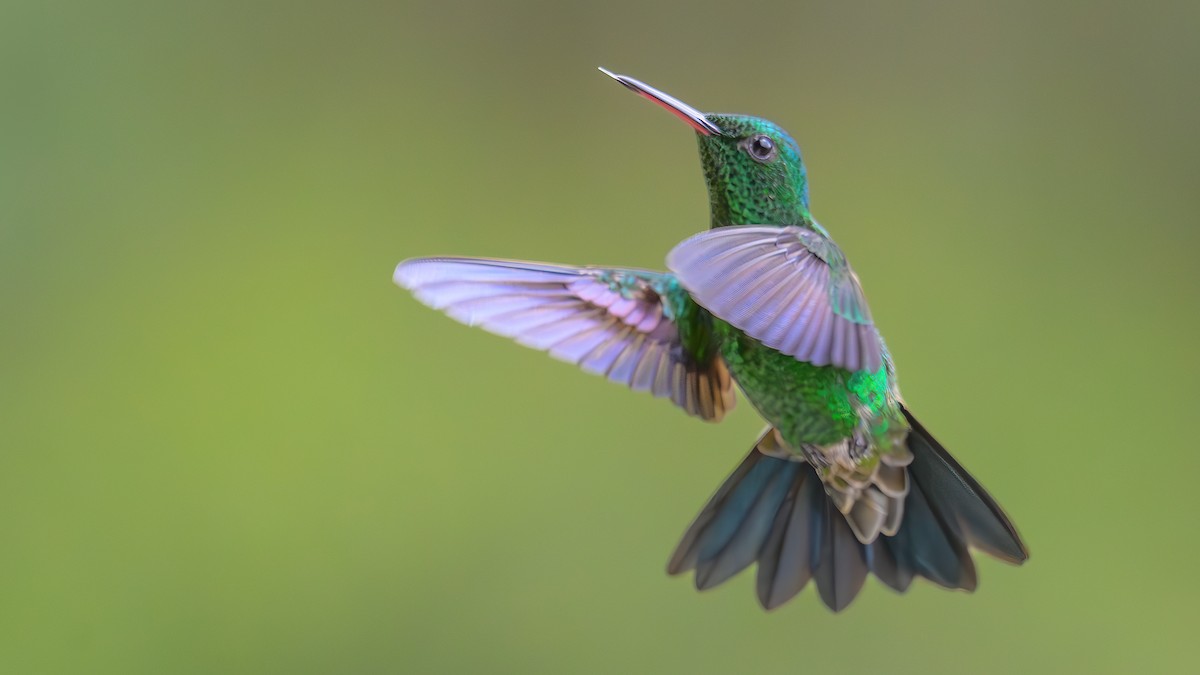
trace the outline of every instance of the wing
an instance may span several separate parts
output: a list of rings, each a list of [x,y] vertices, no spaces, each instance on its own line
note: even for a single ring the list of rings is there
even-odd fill
[[[417,299],[459,321],[507,337],[625,385],[661,397],[666,396],[689,413],[710,421],[718,421],[736,402],[729,373],[716,351],[700,309],[671,275],[646,271],[562,266],[516,261],[462,258],[427,258],[404,261],[397,266],[393,280],[400,286],[412,291]]]
[[[738,226],[717,228],[691,237],[678,245],[668,254],[667,264],[698,304],[752,337],[781,352],[818,366],[833,365],[852,371],[876,371],[882,366],[882,346],[859,282],[835,243],[815,231],[793,226]]]

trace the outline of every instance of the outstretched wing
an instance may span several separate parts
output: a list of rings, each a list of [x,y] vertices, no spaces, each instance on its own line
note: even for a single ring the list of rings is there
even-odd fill
[[[694,236],[677,245],[667,256],[667,264],[699,305],[771,348],[818,366],[832,365],[850,370],[878,370],[882,364],[882,344],[872,320],[861,286],[837,245],[818,232],[794,226],[737,226],[717,228]]]
[[[413,292],[417,299],[457,320],[515,340],[640,391],[670,399],[692,415],[718,422],[736,402],[729,373],[710,341],[708,327],[699,318],[704,315],[671,275],[646,271],[563,266],[517,261],[463,258],[427,258],[404,261],[396,267],[394,282]]]

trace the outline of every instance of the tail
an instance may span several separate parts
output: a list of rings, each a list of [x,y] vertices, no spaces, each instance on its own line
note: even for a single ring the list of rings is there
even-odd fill
[[[978,582],[969,547],[973,547],[1004,561],[1020,565],[1029,555],[1016,529],[992,497],[970,476],[907,410],[903,411],[912,429],[906,442],[915,459],[907,468],[911,479],[902,522],[893,536],[880,536],[868,545],[861,544],[845,518],[828,497],[819,477],[808,463],[764,455],[756,447],[712,497],[685,534],[667,568],[672,575],[694,569],[696,587],[701,590],[716,586],[757,561],[757,595],[764,608],[772,610],[792,598],[812,579],[823,602],[836,613],[849,605],[864,585],[868,573],[873,573],[886,585],[899,592],[906,591],[915,577],[923,577],[945,588],[973,591]]]

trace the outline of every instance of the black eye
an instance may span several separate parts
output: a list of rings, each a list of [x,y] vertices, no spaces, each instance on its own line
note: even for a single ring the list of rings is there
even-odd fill
[[[773,160],[778,152],[775,144],[768,136],[760,134],[749,138],[743,141],[743,146],[751,156],[751,157],[760,162],[768,162]]]

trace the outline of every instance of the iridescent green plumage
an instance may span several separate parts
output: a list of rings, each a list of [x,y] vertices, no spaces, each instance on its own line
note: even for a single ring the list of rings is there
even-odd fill
[[[796,142],[776,125],[756,117],[705,114],[634,79],[609,73],[625,86],[671,111],[696,129],[712,210],[711,229],[682,241],[666,256],[670,272],[463,258],[431,258],[406,261],[397,266],[395,280],[423,301],[459,320],[504,335],[630,387],[666,397],[694,416],[717,422],[734,405],[733,380],[771,426],[688,529],[667,566],[672,575],[694,569],[697,588],[710,588],[757,561],[759,600],[768,610],[786,601],[813,579],[824,603],[836,611],[850,604],[870,572],[894,590],[904,591],[918,575],[946,587],[974,590],[976,579],[970,545],[1016,564],[1028,557],[1022,541],[998,505],[911,415],[901,402],[893,365],[871,316],[862,287],[841,250],[809,212],[807,174]]]
[[[785,441],[794,449],[806,444],[826,445],[851,437],[862,424],[861,414],[866,413],[871,418],[893,419],[898,413],[895,401],[887,392],[894,381],[886,366],[873,373],[863,371],[851,372],[831,366],[817,366],[782,355],[725,323],[718,321],[716,331],[721,341],[721,354],[742,391],[763,417],[780,430]],[[861,401],[865,404],[861,408],[855,404]]]
[[[813,222],[808,210],[809,192],[806,172],[798,145],[790,136],[774,123],[764,119],[740,115],[709,114],[705,116],[722,130],[722,135],[698,135],[701,163],[709,192],[712,227],[751,224],[797,225],[811,227]],[[767,164],[755,162],[744,149],[744,141],[759,135],[770,137],[777,147],[778,160]]]
[[[743,392],[767,420],[779,429],[784,441],[793,448],[830,445],[867,431],[872,441],[859,458],[862,463],[873,462],[877,453],[891,451],[896,430],[907,427],[900,412],[894,371],[889,362],[873,371],[851,371],[831,365],[817,366],[764,346],[761,341],[718,318],[714,329],[721,343],[721,353]],[[828,258],[832,275],[852,275],[843,254],[809,213],[807,174],[796,142],[774,123],[754,117],[727,115],[705,115],[724,132],[720,135],[698,134],[701,160],[712,205],[712,228],[757,224],[790,225],[811,230],[822,245],[821,256]],[[840,307],[834,294],[832,310],[858,323],[871,323],[865,304]],[[775,149],[770,161],[759,160],[744,149],[749,140],[767,138]]]

